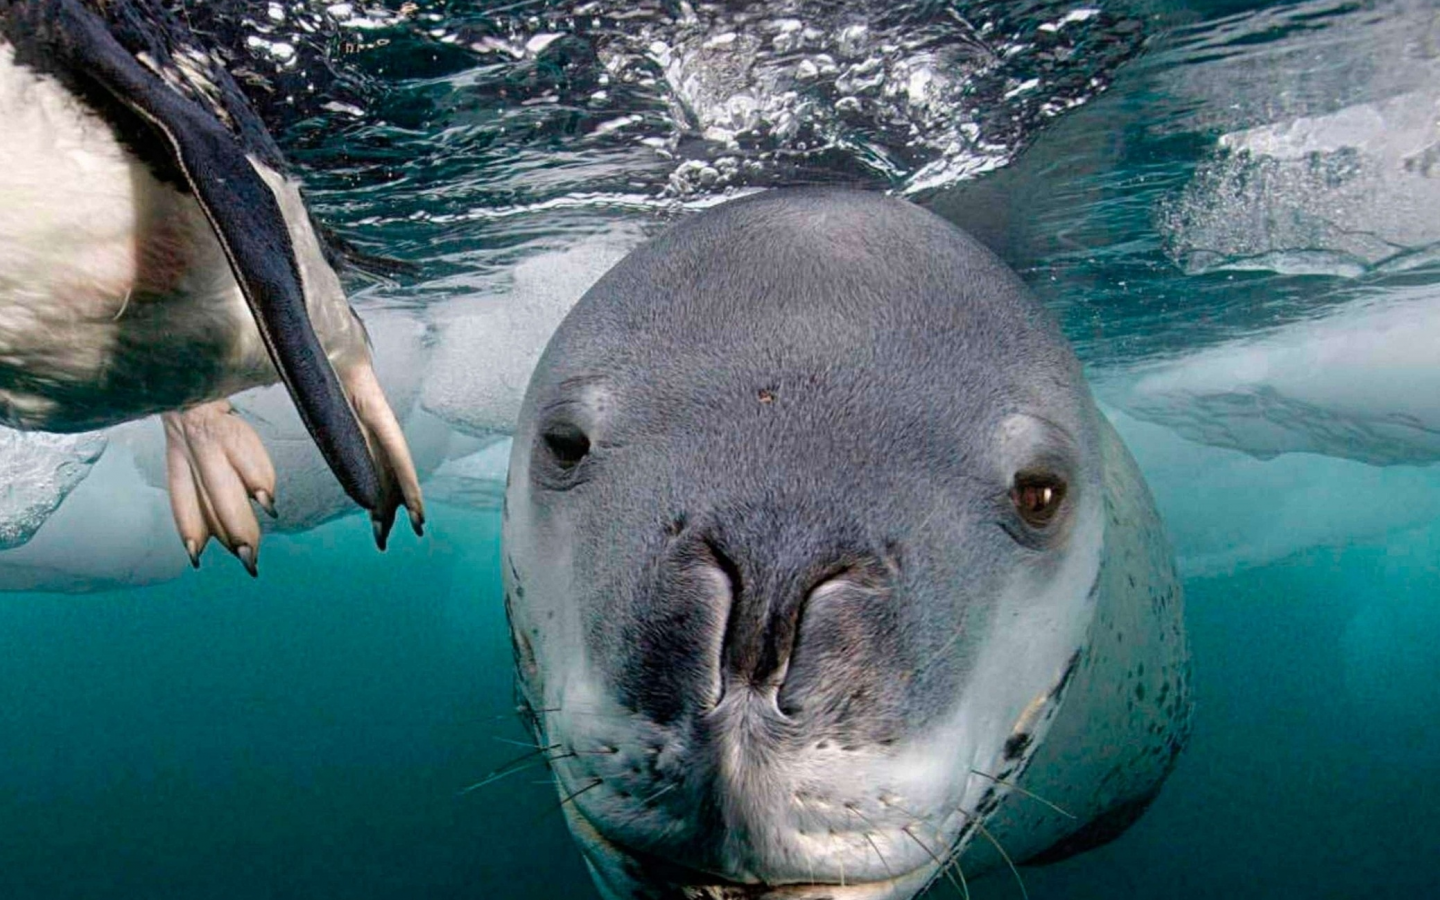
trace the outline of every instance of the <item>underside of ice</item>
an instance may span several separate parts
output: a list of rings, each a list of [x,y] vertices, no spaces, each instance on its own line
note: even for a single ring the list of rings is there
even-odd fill
[[[1273,562],[1314,546],[1341,546],[1392,537],[1427,524],[1440,517],[1440,468],[1401,466],[1379,467],[1334,457],[1292,454],[1265,461],[1233,450],[1194,444],[1162,426],[1144,422],[1111,408],[1108,415],[1139,464],[1161,512],[1182,574],[1189,576],[1217,575]]]
[[[1243,27],[1289,30],[1294,36],[1273,42],[1266,52],[1237,55],[1229,65],[1179,67],[1172,90],[1200,101],[1223,134],[1210,158],[1199,164],[1189,185],[1159,211],[1157,224],[1170,255],[1189,275],[1219,270],[1262,270],[1288,274],[1325,274],[1352,277],[1374,270],[1412,267],[1440,256],[1440,105],[1440,59],[1433,42],[1436,25],[1433,3],[1412,1],[1342,9],[1327,0],[1314,0],[1245,19]],[[1344,17],[1318,37],[1303,25],[1307,17],[1337,15]],[[1208,47],[1195,47],[1193,53],[1224,52],[1244,36],[1222,33]],[[1318,53],[1334,63],[1316,67]]]
[[[1096,393],[1137,417],[1170,427],[1191,440],[1239,450],[1263,459],[1290,452],[1317,453],[1379,465],[1426,464],[1440,460],[1440,290],[1428,286],[1408,293],[1392,288],[1390,301],[1341,310],[1327,317],[1288,325],[1261,337],[1242,339],[1100,381]]]
[[[189,570],[189,563],[176,535],[166,491],[147,484],[138,471],[133,453],[123,441],[113,441],[95,466],[93,472],[53,514],[35,537],[23,546],[0,553],[0,591],[90,592],[149,584],[172,579]],[[149,422],[158,431],[158,422]]]
[[[423,407],[459,430],[479,436],[509,433],[513,429],[529,379],[551,334],[587,289],[644,237],[638,227],[624,226],[566,249],[537,254],[516,265],[506,283],[485,293],[470,293],[444,303],[433,314],[439,338],[420,400]]]
[[[0,550],[18,547],[30,540],[51,514],[88,474],[106,447],[106,437],[99,433],[67,435],[14,431],[0,426]]]
[[[1306,117],[1224,135],[1214,159],[1202,165],[1180,199],[1161,217],[1171,253],[1189,275],[1219,269],[1356,276],[1378,267],[1405,268],[1433,258],[1440,244],[1440,116],[1440,93],[1414,92],[1374,103],[1359,104],[1325,116]]]
[[[93,435],[76,437],[0,432],[0,447],[7,470],[15,472],[6,497],[33,497],[24,515],[11,516],[8,509],[23,510],[18,500],[8,504],[4,528],[22,527],[26,538],[49,516],[49,523],[26,546],[0,553],[0,590],[88,591],[147,584],[177,577],[187,566],[171,515],[166,487],[164,435],[157,417],[152,417]],[[278,518],[259,517],[264,531],[303,531],[336,517],[356,512],[312,441],[284,388],[277,385],[245,392],[232,399],[236,410],[257,430],[276,468]],[[450,428],[419,408],[417,401],[430,354],[427,325],[413,312],[402,310],[372,310],[363,315],[373,346],[377,375],[406,434],[422,482],[449,455],[472,451],[474,441],[459,441]],[[78,485],[109,439],[109,446],[92,477]],[[224,552],[211,545],[205,564],[215,565]],[[356,528],[355,541],[370,541],[369,527]],[[67,502],[59,503],[74,488]]]
[[[483,443],[471,453],[444,461],[426,484],[427,497],[444,503],[476,509],[500,509],[503,501],[512,441],[508,438],[495,438]]]

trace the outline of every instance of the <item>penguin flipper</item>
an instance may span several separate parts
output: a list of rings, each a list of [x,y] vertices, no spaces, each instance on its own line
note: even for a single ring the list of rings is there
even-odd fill
[[[238,138],[217,119],[216,114],[183,94],[118,41],[106,22],[79,0],[46,0],[12,5],[12,15],[22,6],[30,35],[44,43],[48,52],[63,59],[65,69],[78,73],[146,122],[160,137],[219,240],[271,358],[313,439],[347,494],[361,506],[372,511],[381,503],[381,481],[360,425],[308,317],[304,284],[286,223],[276,197],[256,168],[267,164],[245,151]]]

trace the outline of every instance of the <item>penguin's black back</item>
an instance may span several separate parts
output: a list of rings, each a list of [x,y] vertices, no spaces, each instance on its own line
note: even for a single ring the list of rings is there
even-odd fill
[[[122,49],[160,76],[165,85],[201,108],[230,133],[247,154],[279,172],[284,170],[283,156],[254,109],[214,52],[192,32],[183,19],[171,14],[156,0],[0,0],[0,36],[12,45],[19,64],[56,78],[107,122],[124,145],[162,180],[182,191],[190,190],[161,134],[96,81],[77,61],[76,37],[64,25],[65,13],[82,9],[101,19]]]

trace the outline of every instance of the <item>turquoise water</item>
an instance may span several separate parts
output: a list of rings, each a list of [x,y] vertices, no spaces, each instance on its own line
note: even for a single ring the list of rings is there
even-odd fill
[[[0,870],[7,898],[589,897],[588,881],[539,769],[522,772],[463,797],[456,792],[523,752],[503,741],[525,739],[510,710],[509,655],[499,591],[498,516],[440,506],[432,533],[380,557],[364,546],[365,522],[348,518],[298,538],[272,538],[258,583],[227,565],[155,588],[94,596],[8,595],[3,610],[0,688],[7,699],[0,739]],[[1031,897],[1423,897],[1436,879],[1440,842],[1434,811],[1440,780],[1440,710],[1435,635],[1440,629],[1440,529],[1432,527],[1338,548],[1316,548],[1234,575],[1187,580],[1198,711],[1194,740],[1154,808],[1115,844],[1053,867],[1022,870]],[[1018,897],[1014,881],[996,874],[974,885],[976,897]]]
[[[1440,873],[1440,435],[1437,271],[1440,13],[1432,2],[905,4],[883,12],[795,2],[781,10],[818,31],[817,47],[776,45],[766,16],[704,6],[688,20],[664,4],[625,6],[427,4],[360,17],[304,3],[201,23],[279,88],[264,110],[311,187],[317,212],[360,247],[418,264],[419,272],[354,285],[425,480],[431,523],[423,540],[399,534],[382,556],[315,466],[272,394],[243,400],[278,458],[282,520],[265,538],[257,582],[213,547],[198,573],[187,569],[158,487],[154,422],[117,430],[93,468],[83,461],[64,501],[27,541],[0,555],[0,731],[0,898],[592,897],[541,767],[465,791],[521,754],[500,588],[497,495],[505,449],[496,433],[517,388],[492,372],[519,373],[566,302],[633,241],[727,191],[787,182],[842,181],[905,193],[975,230],[1013,264],[1060,318],[1154,490],[1184,574],[1197,706],[1195,737],[1153,809],[1115,844],[1055,866],[1021,870],[1030,897],[1429,897]],[[765,103],[787,90],[773,72],[824,52],[840,63],[803,106]],[[884,78],[841,106],[846,68],[874,61]],[[1019,898],[1022,888],[1005,872],[973,885],[976,898]],[[717,48],[768,40],[738,69]],[[910,80],[928,65],[949,84]]]

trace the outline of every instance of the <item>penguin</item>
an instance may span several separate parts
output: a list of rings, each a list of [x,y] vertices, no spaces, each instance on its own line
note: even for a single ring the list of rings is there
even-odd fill
[[[407,442],[376,378],[364,326],[350,306],[280,149],[217,55],[156,0],[0,0],[0,422],[13,428],[65,432],[95,429],[159,412],[164,424],[170,501],[180,538],[194,566],[212,536],[255,575],[260,533],[251,500],[274,515],[275,469],[257,434],[231,407],[228,396],[251,387],[283,381],[313,439],[348,496],[370,513],[375,541],[383,551],[398,508],[404,504],[416,535],[423,534],[423,499]]]

